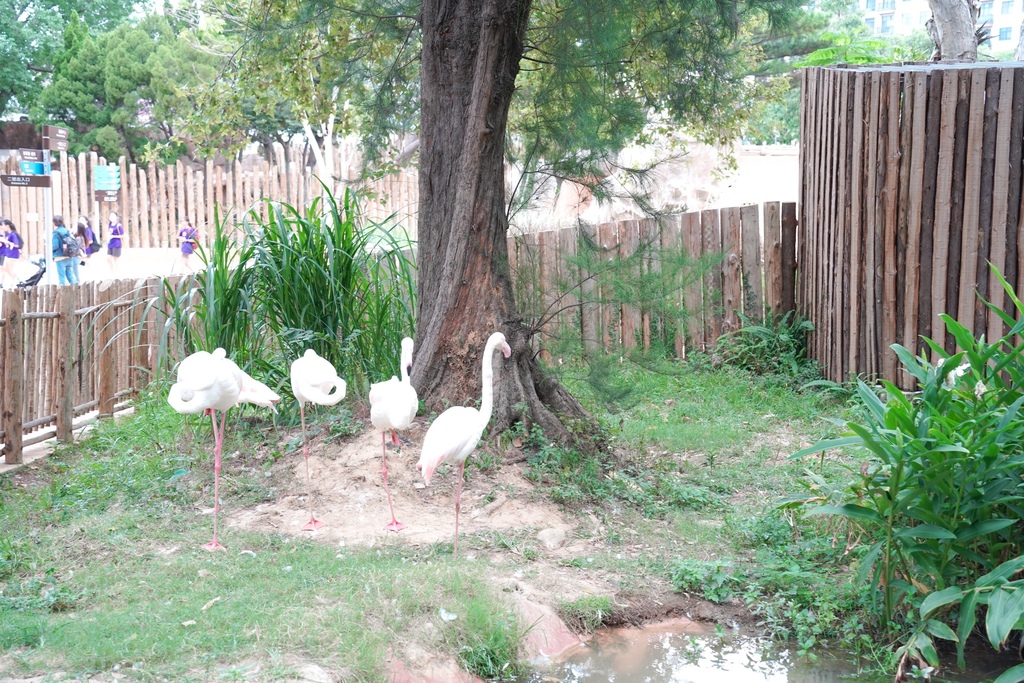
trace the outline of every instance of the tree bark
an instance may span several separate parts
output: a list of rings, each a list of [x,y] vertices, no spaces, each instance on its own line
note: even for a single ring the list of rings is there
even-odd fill
[[[937,44],[938,59],[949,61],[958,61],[977,62],[978,45],[975,29],[975,22],[978,11],[971,0],[929,0],[933,25],[927,28]]]
[[[481,396],[481,352],[491,332],[503,331],[513,352],[496,374],[495,399],[492,430],[500,431],[520,420],[539,424],[550,438],[565,441],[570,437],[564,421],[587,418],[580,404],[555,381],[544,377],[531,346],[532,333],[517,312],[508,265],[504,175],[504,145],[509,108],[524,47],[523,43],[531,4],[530,0],[424,0],[422,10],[421,98],[418,245],[418,321],[412,381],[430,409],[439,411],[447,405],[462,405]]]

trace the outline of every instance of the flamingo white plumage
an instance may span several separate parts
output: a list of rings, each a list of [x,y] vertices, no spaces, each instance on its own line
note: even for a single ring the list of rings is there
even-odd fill
[[[316,519],[313,513],[312,499],[308,459],[309,453],[304,420],[304,406],[306,402],[329,406],[337,404],[346,396],[347,383],[338,376],[337,372],[331,363],[317,354],[313,349],[307,349],[303,356],[293,361],[290,367],[290,379],[293,393],[299,404],[304,458],[306,467],[307,497],[310,519],[301,529],[311,531],[322,527],[324,523]]]
[[[431,423],[424,438],[421,455],[416,467],[422,472],[425,483],[429,485],[435,470],[443,461],[459,465],[458,482],[457,487],[454,556],[457,557],[458,543],[458,527],[465,460],[477,446],[484,430],[491,417],[493,405],[493,384],[492,353],[500,347],[505,358],[511,357],[511,350],[503,334],[497,331],[489,337],[483,353],[482,364],[482,398],[479,410],[471,407],[456,406],[447,409]]]
[[[393,376],[389,381],[372,384],[370,389],[369,398],[371,408],[370,417],[372,425],[382,432],[382,473],[392,519],[385,529],[396,532],[404,528],[403,524],[396,519],[389,488],[386,455],[387,434],[390,433],[393,444],[399,446],[399,440],[396,431],[403,431],[410,427],[418,409],[418,396],[408,377],[411,371],[414,340],[407,337],[401,341],[400,379]]]
[[[169,391],[168,402],[178,413],[193,414],[203,413],[211,417],[215,443],[214,451],[215,461],[214,523],[213,540],[202,547],[210,551],[224,550],[217,537],[217,517],[219,510],[219,477],[227,410],[243,402],[274,408],[274,403],[281,398],[268,387],[243,371],[231,360],[227,358],[224,349],[218,348],[213,352],[199,351],[183,359],[179,365],[176,382]],[[218,430],[216,411],[221,411],[221,422]]]

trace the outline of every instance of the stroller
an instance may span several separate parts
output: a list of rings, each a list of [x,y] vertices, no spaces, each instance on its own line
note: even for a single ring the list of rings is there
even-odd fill
[[[41,281],[46,270],[46,261],[44,257],[37,258],[39,259],[29,261],[37,266],[37,271],[22,281],[17,283],[16,287],[19,289],[25,289],[36,286]]]

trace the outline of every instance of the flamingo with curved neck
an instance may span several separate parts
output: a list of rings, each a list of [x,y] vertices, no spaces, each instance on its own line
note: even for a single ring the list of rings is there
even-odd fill
[[[457,406],[449,408],[434,420],[424,438],[421,456],[417,464],[423,475],[425,483],[429,485],[434,472],[441,463],[446,462],[459,465],[457,491],[454,554],[457,558],[458,544],[458,528],[465,461],[475,449],[492,415],[493,403],[493,382],[492,353],[500,347],[505,358],[511,357],[511,349],[502,333],[496,332],[489,337],[484,350],[482,360],[482,395],[480,408]]]

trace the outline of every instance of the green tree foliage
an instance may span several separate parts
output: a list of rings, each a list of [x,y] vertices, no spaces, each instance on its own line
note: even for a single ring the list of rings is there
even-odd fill
[[[110,31],[96,35],[91,33],[84,22],[72,19],[65,30],[63,50],[54,59],[53,81],[41,92],[40,103],[44,116],[73,126],[76,132],[71,152],[94,149],[112,159],[125,153],[134,161],[140,161],[148,147],[182,142],[175,135],[185,112],[191,112],[191,104],[180,86],[202,72],[214,73],[220,58],[198,51],[166,16],[154,14],[135,24],[123,24]]]
[[[60,50],[62,33],[65,25],[74,16],[87,13],[89,23],[95,30],[107,30],[125,21],[135,5],[131,0],[56,0],[46,3],[29,0],[0,0],[0,116],[16,112],[27,113],[34,104],[54,68],[54,59]]]

